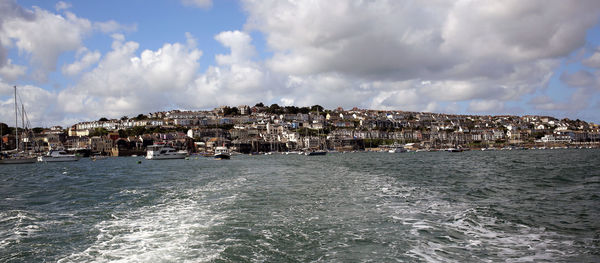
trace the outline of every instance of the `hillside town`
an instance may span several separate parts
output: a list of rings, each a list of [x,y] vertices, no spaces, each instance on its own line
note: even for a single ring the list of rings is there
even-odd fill
[[[532,148],[573,147],[598,148],[600,140],[600,125],[579,120],[559,119],[547,116],[489,116],[459,115],[419,112],[372,110],[355,108],[347,110],[340,107],[330,110],[317,105],[310,107],[280,106],[276,104],[268,106],[259,103],[254,106],[241,105],[236,107],[222,106],[209,111],[185,111],[175,110],[142,114],[135,117],[124,116],[118,119],[102,118],[96,121],[81,122],[66,128],[57,126],[46,129],[37,128],[31,138],[21,138],[21,142],[30,150],[47,151],[53,149],[64,149],[85,154],[98,154],[115,156],[144,155],[148,145],[162,144],[191,153],[211,153],[219,146],[228,148],[233,152],[249,154],[258,153],[298,151],[309,149],[321,149],[329,151],[380,151],[393,146],[401,146],[409,150],[420,151],[429,151],[452,148],[465,149],[528,149]],[[5,131],[2,140],[4,149],[14,148],[14,135]]]

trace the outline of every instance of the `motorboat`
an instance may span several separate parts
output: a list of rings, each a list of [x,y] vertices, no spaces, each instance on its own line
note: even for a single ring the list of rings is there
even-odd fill
[[[387,151],[390,153],[402,153],[407,152],[407,149],[403,148],[405,147],[397,146],[399,147],[395,147]]]
[[[214,158],[217,159],[230,159],[231,157],[231,155],[228,150],[227,147],[221,146],[215,148]]]
[[[461,148],[449,148],[445,151],[452,152],[462,152],[465,151]]]
[[[80,157],[74,154],[69,154],[63,150],[51,150],[45,155],[39,156],[38,159],[39,162],[60,162],[77,161],[81,158]]]
[[[149,160],[154,160],[177,159],[183,159],[187,156],[187,152],[182,150],[178,151],[175,149],[171,147],[163,145],[152,145],[147,147],[147,153],[145,158]]]
[[[307,156],[315,156],[326,155],[327,153],[327,151],[321,150],[315,150],[313,151],[306,151],[304,154]]]

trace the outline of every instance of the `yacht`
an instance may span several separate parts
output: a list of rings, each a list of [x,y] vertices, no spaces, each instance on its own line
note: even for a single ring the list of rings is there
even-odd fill
[[[152,145],[147,147],[147,153],[145,158],[149,160],[153,160],[176,159],[183,159],[187,156],[187,152],[182,150],[178,151],[175,149],[171,147],[163,145]]]
[[[46,155],[40,156],[38,157],[38,161],[41,162],[60,162],[77,161],[81,158],[80,157],[74,154],[69,154],[63,150],[50,150]]]
[[[227,147],[220,146],[215,148],[215,152],[214,157],[217,159],[230,159],[231,157],[231,155],[228,150]]]

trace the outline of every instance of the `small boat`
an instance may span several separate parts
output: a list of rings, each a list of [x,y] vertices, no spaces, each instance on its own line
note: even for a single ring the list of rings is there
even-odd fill
[[[93,161],[107,159],[108,157],[109,156],[105,156],[100,154],[95,154],[91,156],[90,155],[90,159]]]
[[[313,151],[306,151],[304,154],[307,156],[317,156],[326,155],[327,153],[326,151],[322,150],[315,150]]]
[[[214,158],[217,159],[230,159],[231,157],[231,155],[228,150],[227,147],[221,146],[215,148]]]
[[[187,156],[187,152],[182,150],[178,151],[175,149],[171,147],[163,145],[152,145],[147,147],[147,153],[145,158],[149,160],[154,160],[177,159],[183,159]]]
[[[392,153],[402,153],[407,152],[407,149],[403,148],[405,147],[400,146],[392,148],[387,152]]]
[[[463,149],[459,148],[448,148],[447,151],[450,152],[463,152]]]
[[[41,162],[60,162],[77,161],[81,158],[80,157],[74,154],[69,154],[66,152],[62,150],[50,150],[46,155],[40,156],[38,157],[38,161]]]

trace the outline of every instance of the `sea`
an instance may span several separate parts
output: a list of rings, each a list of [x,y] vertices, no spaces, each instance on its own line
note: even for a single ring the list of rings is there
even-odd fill
[[[193,156],[184,160],[146,160],[141,157],[116,157],[94,161],[84,158],[77,162],[0,165],[0,262],[600,262],[600,149],[559,149],[550,150],[384,153],[331,153],[325,156],[283,155],[234,155],[230,161]]]

